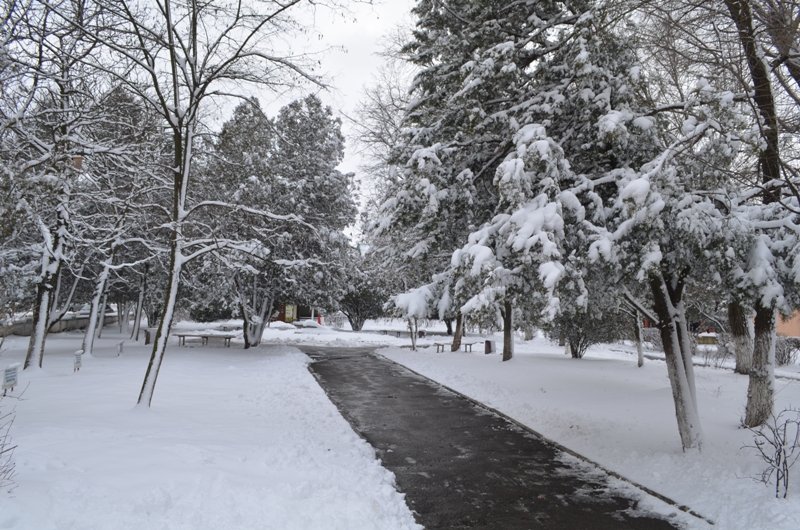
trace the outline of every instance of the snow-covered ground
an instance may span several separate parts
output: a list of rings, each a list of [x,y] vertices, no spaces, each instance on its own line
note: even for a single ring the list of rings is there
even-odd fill
[[[795,479],[787,499],[774,499],[774,490],[750,479],[765,467],[752,449],[752,433],[739,427],[746,398],[747,378],[722,369],[696,368],[698,397],[705,436],[703,452],[681,452],[665,363],[649,360],[639,369],[631,346],[615,345],[591,348],[584,359],[574,361],[545,339],[517,342],[515,359],[503,364],[499,354],[483,355],[483,344],[475,344],[475,353],[436,353],[433,342],[449,342],[442,323],[431,323],[417,353],[409,350],[410,341],[402,321],[368,321],[364,332],[274,324],[265,331],[263,347],[245,352],[235,338],[229,350],[213,339],[210,345],[171,346],[166,355],[151,410],[134,408],[150,349],[126,340],[122,357],[115,357],[120,335],[106,332],[99,342],[96,358],[85,359],[82,371],[72,373],[72,355],[81,337],[76,332],[50,336],[41,373],[22,373],[23,401],[3,400],[0,411],[16,405],[18,415],[12,431],[17,450],[17,489],[0,495],[0,528],[31,529],[68,528],[300,528],[395,529],[415,527],[409,510],[393,486],[393,476],[376,462],[373,451],[351,430],[304,367],[309,360],[290,345],[296,343],[383,347],[379,353],[507,414],[545,436],[626,477],[671,498],[716,522],[715,529],[800,529],[800,487]],[[798,366],[782,370],[777,385],[777,410],[800,403]],[[0,367],[22,359],[27,339],[10,336],[0,357]],[[175,327],[183,332],[208,329],[207,325],[184,322]],[[696,518],[680,515],[693,529],[712,528]],[[483,341],[473,334],[466,341]]]
[[[416,352],[410,351],[408,333],[399,338],[375,332],[386,329],[405,329],[402,321],[369,323],[364,327],[372,333],[337,333],[326,329],[268,330],[265,337],[273,341],[326,343],[346,345],[367,345],[377,342],[390,343],[394,346],[379,350],[381,354],[451,388],[500,411],[562,445],[713,520],[716,528],[736,530],[770,529],[793,530],[800,528],[800,464],[792,471],[796,475],[787,499],[775,499],[773,489],[751,479],[760,475],[765,466],[753,448],[753,434],[739,426],[745,407],[748,378],[724,369],[696,367],[697,391],[705,443],[701,452],[682,453],[665,362],[647,359],[643,368],[637,368],[634,347],[616,344],[592,347],[583,359],[577,360],[564,355],[564,349],[540,338],[527,342],[517,339],[514,359],[503,364],[500,354],[484,355],[483,344],[475,344],[473,353],[437,353],[432,342],[450,342],[443,335],[444,325],[434,322]],[[800,406],[800,384],[797,366],[778,369],[776,410]],[[704,522],[690,518],[692,528],[709,528]],[[502,350],[502,336],[494,336],[498,349]],[[481,337],[472,335],[466,341],[483,341]]]
[[[307,357],[290,346],[279,345],[246,351],[235,344],[230,348],[207,346],[168,348],[151,408],[134,407],[146,368],[150,349],[126,340],[122,357],[115,356],[121,337],[109,326],[95,348],[97,358],[84,358],[81,372],[73,373],[73,352],[80,346],[80,333],[62,333],[48,337],[43,371],[21,373],[23,396],[19,401],[7,398],[0,402],[1,412],[16,406],[16,419],[11,432],[16,449],[17,487],[10,493],[0,492],[0,528],[32,530],[65,529],[215,529],[343,529],[418,529],[402,496],[395,491],[392,474],[380,466],[371,447],[354,433],[306,369]],[[8,337],[0,355],[0,367],[23,360],[28,338]]]

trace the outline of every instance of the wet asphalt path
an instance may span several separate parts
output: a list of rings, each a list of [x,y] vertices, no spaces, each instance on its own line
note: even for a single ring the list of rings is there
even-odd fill
[[[631,514],[636,502],[608,489],[606,474],[599,471],[583,472],[559,460],[563,453],[504,419],[391,362],[371,354],[371,349],[297,346],[315,360],[310,369],[335,404],[357,432],[374,447],[384,466],[395,473],[398,490],[406,494],[406,500],[419,522],[427,529],[491,529],[502,530],[535,529],[579,530],[671,529],[675,527],[661,519]]]

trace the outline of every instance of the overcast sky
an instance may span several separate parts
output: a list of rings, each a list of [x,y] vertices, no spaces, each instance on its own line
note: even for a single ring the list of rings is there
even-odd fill
[[[382,63],[382,58],[377,55],[385,46],[385,38],[399,22],[412,20],[410,11],[415,2],[411,0],[377,0],[375,5],[350,4],[351,13],[345,16],[335,15],[328,9],[317,9],[315,34],[310,36],[309,42],[334,47],[322,59],[322,71],[329,76],[333,89],[320,94],[324,102],[332,107],[337,115],[345,114],[351,116],[365,86],[369,84],[376,71]],[[346,157],[339,169],[343,171],[357,171],[358,159],[348,142]],[[284,100],[274,108],[262,101],[269,114],[275,114],[279,107],[289,102]],[[348,121],[342,117],[346,135],[348,131]]]

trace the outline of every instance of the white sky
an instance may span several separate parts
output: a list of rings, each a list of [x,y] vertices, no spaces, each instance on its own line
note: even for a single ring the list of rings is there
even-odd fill
[[[344,133],[348,134],[349,124],[342,114],[351,116],[362,94],[364,87],[370,84],[372,78],[384,60],[376,54],[383,50],[386,35],[401,22],[412,20],[410,12],[415,0],[376,0],[376,5],[350,4],[349,15],[335,14],[329,9],[321,8],[317,9],[315,31],[309,36],[308,45],[318,49],[325,46],[333,47],[321,60],[321,70],[331,82],[332,89],[319,94],[324,102],[332,107],[336,115],[342,116]],[[359,160],[348,140],[345,159],[338,169],[345,172],[356,171]],[[280,107],[303,95],[300,91],[296,96],[271,104],[262,100],[262,104],[269,115],[274,115]]]

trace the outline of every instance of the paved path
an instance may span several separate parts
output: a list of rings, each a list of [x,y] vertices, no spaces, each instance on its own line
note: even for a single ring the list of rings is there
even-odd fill
[[[429,529],[488,529],[507,530],[530,529],[579,530],[674,529],[668,522],[654,517],[634,517],[629,512],[637,503],[608,488],[606,475],[596,470],[587,474],[562,461],[563,454],[520,428],[394,363],[370,354],[371,348],[330,348],[304,345],[299,347],[316,361],[309,368],[352,427],[375,448],[384,466],[395,473],[398,490],[403,492],[419,523]]]

